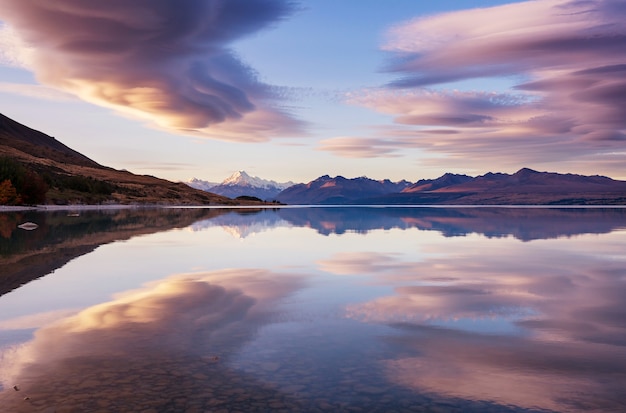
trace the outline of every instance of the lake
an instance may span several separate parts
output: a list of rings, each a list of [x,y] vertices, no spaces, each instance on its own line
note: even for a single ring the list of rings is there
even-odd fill
[[[0,213],[0,411],[5,412],[379,412],[626,412],[626,208],[530,208],[292,207],[275,209],[174,208]],[[30,232],[16,226],[29,220],[40,225]]]

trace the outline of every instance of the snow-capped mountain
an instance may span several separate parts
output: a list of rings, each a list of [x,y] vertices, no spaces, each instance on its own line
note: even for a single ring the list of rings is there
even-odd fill
[[[193,188],[210,192],[210,188],[217,186],[219,183],[212,182],[201,180],[195,177],[184,183]]]
[[[255,176],[251,176],[244,171],[238,171],[220,183],[212,183],[194,178],[186,183],[195,188],[233,198],[240,196],[252,196],[269,201],[273,200],[278,193],[287,188],[295,184],[292,182],[279,183],[272,180],[266,180]]]
[[[290,186],[294,185],[292,181],[284,183],[278,183],[272,180],[267,180],[257,177],[248,175],[245,171],[239,171],[224,180],[220,185],[227,186],[248,186],[258,188],[263,188],[268,189],[277,188],[283,190]]]

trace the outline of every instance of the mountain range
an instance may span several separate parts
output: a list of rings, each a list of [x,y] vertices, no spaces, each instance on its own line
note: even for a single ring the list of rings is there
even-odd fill
[[[219,184],[193,179],[187,183],[196,188],[231,197],[246,195],[293,205],[480,205],[626,205],[626,181],[615,180],[604,176],[589,176],[536,171],[528,168],[523,168],[513,174],[499,173],[489,173],[474,177],[468,175],[447,173],[435,179],[421,179],[414,183],[404,180],[396,182],[359,177],[350,179],[340,176],[332,177],[325,175],[305,184],[279,183],[250,176],[241,170]]]
[[[260,205],[250,197],[288,204],[391,205],[626,205],[626,182],[596,175],[590,176],[544,172],[523,168],[513,174],[489,173],[475,177],[447,173],[436,179],[423,179],[413,183],[406,181],[374,180],[366,177],[352,178],[322,176],[306,184],[280,183],[251,176],[241,170],[217,185],[196,178],[187,183],[173,182],[147,175],[139,175],[101,165],[50,136],[30,128],[0,114],[0,203],[98,204],[105,203],[118,203],[180,205]],[[248,200],[230,199],[247,195]]]
[[[430,204],[487,205],[626,205],[626,181],[620,181],[602,176],[588,176],[547,172],[540,172],[527,168],[523,168],[513,174],[491,173],[475,177],[447,173],[436,179],[422,179],[413,184],[406,181],[392,182],[388,180],[378,181],[363,177],[348,179],[340,176],[333,178],[326,175],[306,184],[296,185],[286,189],[275,197],[280,202],[290,204],[328,204],[351,205],[361,204],[378,205],[426,205]]]
[[[279,183],[275,181],[262,179],[262,178],[251,176],[244,171],[238,171],[233,174],[220,183],[214,183],[194,178],[186,182],[191,187],[231,198],[236,198],[242,196],[252,196],[263,200],[270,201],[274,200],[279,193],[295,184],[292,182]]]

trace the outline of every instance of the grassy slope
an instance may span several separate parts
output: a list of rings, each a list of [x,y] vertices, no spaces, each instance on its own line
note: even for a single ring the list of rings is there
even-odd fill
[[[0,114],[0,156],[7,156],[20,162],[41,175],[56,177],[79,176],[106,182],[115,188],[111,196],[87,194],[76,191],[52,189],[47,194],[47,203],[123,203],[186,205],[224,205],[259,204],[251,201],[237,201],[221,196],[192,188],[182,183],[176,183],[146,175],[137,175],[103,166],[64,145],[55,139],[38,131],[31,129]]]

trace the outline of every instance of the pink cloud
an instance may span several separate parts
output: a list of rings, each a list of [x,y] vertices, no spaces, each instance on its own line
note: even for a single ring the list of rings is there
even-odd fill
[[[348,158],[365,158],[388,157],[396,157],[400,155],[397,153],[397,146],[402,144],[396,141],[388,139],[371,139],[355,137],[336,137],[323,140],[319,142],[319,150],[332,152],[340,156]]]
[[[3,43],[18,42],[20,47],[11,49],[14,56],[10,60],[24,64],[33,71],[41,83],[76,95],[83,99],[150,122],[168,130],[225,140],[248,141],[262,141],[274,136],[302,133],[303,123],[276,105],[282,94],[279,88],[259,82],[253,69],[244,64],[228,47],[234,40],[266,28],[286,17],[295,10],[293,4],[285,0],[221,0],[197,1],[154,0],[91,2],[76,0],[60,0],[51,5],[46,1],[0,0],[0,19],[7,23],[12,36],[3,36]]]
[[[339,140],[326,141],[323,148],[342,156],[377,153],[387,155],[403,153],[406,147],[426,150],[425,162],[435,162],[441,166],[465,164],[470,167],[478,159],[481,164],[504,165],[583,164],[587,167],[616,172],[610,163],[626,143],[626,27],[626,9],[621,2],[613,0],[581,1],[548,0],[522,2],[495,7],[461,11],[414,19],[390,29],[384,49],[398,56],[386,70],[398,76],[384,88],[368,90],[345,97],[348,103],[368,108],[392,116],[394,127],[360,139],[359,145],[341,146]],[[518,80],[509,93],[451,90],[450,82],[501,77]],[[433,134],[432,129],[450,130],[451,134]]]

